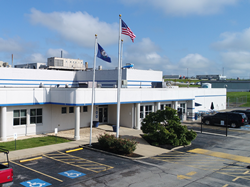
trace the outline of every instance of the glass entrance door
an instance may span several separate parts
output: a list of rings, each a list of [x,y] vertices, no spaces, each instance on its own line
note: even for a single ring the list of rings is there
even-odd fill
[[[106,107],[99,107],[99,122],[102,123],[107,123],[108,121],[108,108]]]

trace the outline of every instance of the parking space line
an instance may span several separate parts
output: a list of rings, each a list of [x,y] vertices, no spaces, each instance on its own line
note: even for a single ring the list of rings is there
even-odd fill
[[[238,177],[237,177],[231,181],[235,181],[240,178]]]
[[[195,150],[188,151],[188,153],[183,152],[183,157],[179,157],[182,152],[173,151],[173,152],[166,153],[152,157],[150,158],[166,162],[174,163],[175,164],[179,164],[195,168],[205,170],[212,170],[217,173],[219,174],[226,175],[232,177],[231,181],[235,182],[239,179],[247,180],[250,181],[250,173],[248,169],[246,168],[248,164],[248,157],[236,156],[237,155],[226,154],[204,150],[202,149],[193,149]],[[187,179],[187,177],[191,177],[194,173],[190,172],[185,175],[178,175],[177,178],[180,179]],[[173,157],[177,154],[177,158]],[[235,164],[235,160],[239,162]],[[227,183],[224,187],[228,187]]]
[[[221,158],[237,161],[241,162],[250,163],[250,158],[248,157],[241,156],[229,154],[227,153],[217,152],[203,149],[197,148],[189,151],[188,152],[200,154],[216,157]]]
[[[177,175],[177,178],[180,179],[190,179],[192,178],[184,175]]]
[[[106,171],[110,169],[114,169],[112,168],[114,167],[106,165],[82,158],[68,154],[58,151],[57,150],[57,154],[53,153],[54,154],[47,154],[42,156],[44,156],[51,159],[73,166],[86,170],[88,170],[97,173],[104,171]]]
[[[191,176],[196,174],[197,172],[192,171],[192,172],[187,173],[186,175]]]
[[[248,171],[245,172],[245,173],[242,174],[246,174],[250,172]]]
[[[34,158],[22,160],[19,161],[20,163],[25,162],[31,161],[35,160],[42,159],[42,157],[36,157]]]
[[[84,148],[77,148],[79,149],[75,149],[66,151],[66,153],[68,153],[81,150]]]
[[[51,176],[41,172],[28,167],[20,164],[13,161],[9,161],[12,163],[21,167],[23,167],[27,169],[35,172],[45,176],[51,178],[60,182],[62,182],[64,181],[57,178]]]

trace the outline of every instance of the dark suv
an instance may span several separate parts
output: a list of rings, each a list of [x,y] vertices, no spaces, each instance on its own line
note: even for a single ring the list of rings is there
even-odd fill
[[[250,121],[250,111],[244,110],[234,110],[230,112],[243,113],[248,117],[248,123],[250,123],[249,119]]]
[[[248,119],[247,117],[244,113],[228,112],[221,112],[213,115],[203,116],[202,121],[202,123],[209,125],[222,125],[226,126],[227,125],[233,128],[234,128],[249,124],[248,123]]]

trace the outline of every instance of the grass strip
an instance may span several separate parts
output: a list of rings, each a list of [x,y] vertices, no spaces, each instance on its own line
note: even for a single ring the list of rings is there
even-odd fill
[[[250,92],[227,92],[227,102],[229,101],[231,103],[241,103],[243,104],[239,106],[242,107],[250,107]]]
[[[53,136],[44,136],[46,137],[41,137],[31,138],[20,140],[16,140],[16,150],[27,149],[27,148],[31,148],[48,145],[57,144],[67,142],[68,142],[72,141],[64,138]],[[0,148],[3,148],[8,150],[11,151],[15,150],[15,141],[9,141],[7,142],[1,142],[0,144]]]

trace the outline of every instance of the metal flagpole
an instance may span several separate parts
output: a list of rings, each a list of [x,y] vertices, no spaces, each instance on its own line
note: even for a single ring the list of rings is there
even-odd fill
[[[92,136],[93,118],[93,111],[94,107],[95,93],[95,76],[96,62],[96,58],[97,54],[96,53],[97,49],[96,51],[97,47],[97,34],[95,34],[95,47],[94,56],[93,71],[93,75],[92,90],[92,98],[91,113],[91,118],[90,133],[90,141],[89,145],[91,146]]]
[[[119,16],[119,36],[118,53],[118,78],[117,95],[117,123],[116,134],[116,138],[119,138],[119,134],[120,120],[120,92],[121,82],[120,77],[121,79],[120,75],[121,65],[120,59],[121,61],[120,57],[121,45],[121,13]]]
[[[120,79],[121,78],[120,80],[122,80],[122,62],[123,48],[123,39],[121,39],[121,49],[120,60],[121,68],[120,66],[121,69]]]

